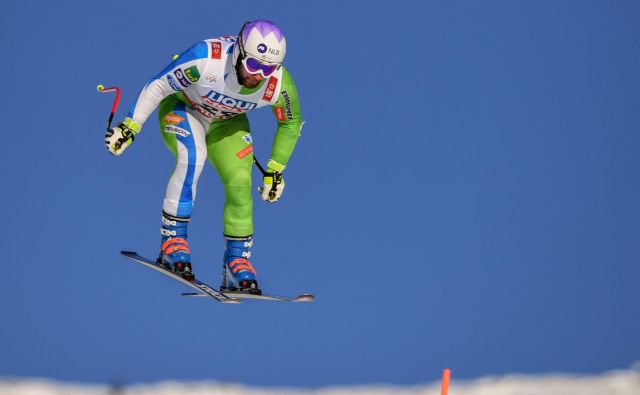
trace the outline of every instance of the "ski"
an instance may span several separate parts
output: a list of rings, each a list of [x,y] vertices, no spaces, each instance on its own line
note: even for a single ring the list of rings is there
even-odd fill
[[[139,255],[135,252],[131,251],[121,251],[121,254],[130,259],[145,266],[155,270],[181,283],[198,291],[198,293],[204,296],[210,297],[219,302],[224,303],[241,303],[241,300],[237,298],[227,296],[218,290],[196,279],[192,281],[188,281],[172,272],[159,265],[154,261]]]
[[[301,294],[296,296],[264,295],[257,295],[245,293],[233,292],[228,292],[224,293],[216,289],[197,279],[190,281],[187,280],[158,264],[154,261],[139,255],[135,252],[131,251],[121,251],[121,254],[130,259],[145,266],[153,269],[196,290],[198,292],[183,292],[181,296],[196,297],[210,297],[222,303],[240,303],[244,300],[250,299],[255,300],[277,301],[284,302],[309,302],[315,300],[315,296],[311,294]]]
[[[266,294],[258,295],[245,293],[233,292],[225,292],[224,295],[232,298],[244,300],[246,299],[261,300],[273,301],[290,302],[309,302],[315,300],[315,296],[311,294],[303,294],[296,296],[292,297],[288,296],[272,295],[264,295]],[[203,297],[208,295],[201,293],[196,293],[191,292],[187,293],[182,293],[182,296],[195,297]]]

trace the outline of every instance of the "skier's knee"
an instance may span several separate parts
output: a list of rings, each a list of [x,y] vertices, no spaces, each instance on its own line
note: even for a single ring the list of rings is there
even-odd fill
[[[251,173],[249,167],[249,171],[243,167],[236,167],[227,173],[224,184],[225,184],[226,199],[228,204],[235,206],[243,206],[251,204]]]
[[[225,186],[244,186],[251,187],[251,168],[247,168],[243,166],[244,167],[236,167],[231,169],[227,171],[223,178],[224,178],[223,183],[224,181]]]
[[[179,159],[176,163],[176,170],[183,171],[192,172],[196,174],[199,174],[202,170],[204,166],[204,162],[202,161],[198,161],[194,162],[187,160],[189,159],[181,160],[183,159]]]

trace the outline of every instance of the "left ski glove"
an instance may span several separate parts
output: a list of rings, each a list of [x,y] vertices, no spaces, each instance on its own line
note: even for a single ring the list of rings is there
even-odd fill
[[[273,203],[279,200],[283,192],[285,185],[282,173],[286,166],[279,163],[271,159],[270,159],[267,165],[267,172],[263,178],[263,187],[258,189],[260,190],[262,199],[268,202],[272,202]]]
[[[128,117],[116,127],[109,129],[105,135],[105,143],[108,151],[114,155],[119,156],[134,140],[136,134],[140,132],[141,126]]]

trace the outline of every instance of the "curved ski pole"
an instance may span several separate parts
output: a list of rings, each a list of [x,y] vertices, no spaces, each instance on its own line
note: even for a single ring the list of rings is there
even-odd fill
[[[111,124],[114,116],[119,104],[120,98],[120,88],[118,86],[106,88],[101,84],[97,86],[97,90],[100,92],[104,93],[109,92],[116,92],[116,96],[113,103],[110,115],[108,120],[107,127],[107,131],[111,128]]]

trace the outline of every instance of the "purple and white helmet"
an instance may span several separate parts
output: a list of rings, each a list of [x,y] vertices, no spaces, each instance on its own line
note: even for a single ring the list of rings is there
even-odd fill
[[[239,54],[243,60],[247,55],[265,63],[276,64],[282,64],[286,54],[286,39],[284,34],[280,28],[274,23],[266,20],[256,20],[245,23],[240,31],[236,48],[239,53],[234,53],[236,60]]]

